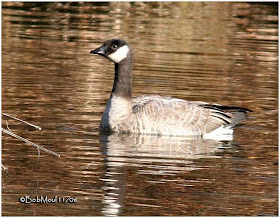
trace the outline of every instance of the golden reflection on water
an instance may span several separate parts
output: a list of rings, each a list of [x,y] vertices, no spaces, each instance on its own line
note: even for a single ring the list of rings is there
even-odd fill
[[[106,171],[104,180],[105,184],[103,188],[105,191],[104,201],[105,205],[102,211],[103,215],[107,216],[116,215],[120,215],[120,211],[124,205],[123,204],[123,200],[125,193],[125,183],[129,182],[129,177],[126,178],[125,168],[130,167],[135,168],[138,175],[153,176],[145,182],[153,184],[160,184],[172,181],[176,182],[179,179],[170,179],[166,180],[164,177],[160,179],[151,179],[155,176],[174,176],[186,172],[200,169],[200,167],[193,165],[193,160],[203,158],[219,158],[219,156],[215,156],[215,152],[229,147],[228,143],[213,140],[195,139],[188,139],[179,137],[157,136],[148,136],[122,135],[115,134],[111,135],[101,135],[101,142],[104,147],[106,158]],[[148,201],[141,206],[156,208],[162,207]],[[186,179],[181,185],[191,186]],[[138,200],[142,201],[138,196],[134,196]],[[141,201],[137,204],[141,205]]]
[[[9,120],[9,127],[17,134],[60,154],[60,159],[41,152],[39,163],[37,150],[6,135],[2,136],[2,162],[10,174],[2,173],[2,215],[88,215],[213,215],[277,215],[278,195],[278,101],[278,4],[244,3],[174,2],[142,3],[115,2],[105,3],[32,3],[4,2],[2,6],[2,111],[42,127],[43,131],[32,131]],[[108,136],[100,135],[98,130],[99,122],[113,83],[113,64],[101,58],[89,55],[89,51],[113,36],[123,38],[132,45],[134,53],[133,94],[157,94],[185,99],[213,102],[250,108],[254,111],[244,126],[237,129],[233,141],[218,141],[197,139],[165,138],[142,136],[112,135]],[[25,196],[77,196],[77,204],[34,204],[30,205],[20,204],[18,198]]]

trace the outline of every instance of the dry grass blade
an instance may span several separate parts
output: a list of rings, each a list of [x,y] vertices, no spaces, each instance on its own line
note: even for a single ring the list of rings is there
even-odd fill
[[[2,132],[6,133],[7,134],[24,142],[35,147],[40,150],[44,151],[55,156],[60,157],[60,155],[55,152],[49,150],[30,141],[10,131],[3,128],[2,127]]]
[[[8,175],[8,168],[6,167],[2,164],[2,168]]]
[[[18,118],[5,113],[2,113],[3,116],[16,120],[25,124],[33,127],[39,130],[41,130],[41,127],[35,125],[25,121]]]

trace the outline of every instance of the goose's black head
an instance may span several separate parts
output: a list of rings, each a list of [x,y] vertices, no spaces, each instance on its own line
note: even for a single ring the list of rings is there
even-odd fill
[[[117,39],[112,39],[107,41],[102,45],[102,46],[91,51],[90,53],[100,55],[106,58],[115,63],[118,63],[126,59],[131,56],[131,51],[129,44],[123,40]]]

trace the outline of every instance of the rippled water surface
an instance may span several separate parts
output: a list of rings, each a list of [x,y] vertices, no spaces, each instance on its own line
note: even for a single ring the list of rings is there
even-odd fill
[[[39,158],[37,149],[18,140],[2,133],[2,165],[8,169],[8,173],[2,171],[2,215],[88,215],[198,215],[232,215],[278,215],[278,5],[255,3],[202,3],[198,2],[138,3],[14,3],[4,2],[2,6],[2,111],[42,127],[41,132],[9,119],[9,127],[13,132],[61,155],[60,159],[41,150]],[[134,54],[133,95],[152,94],[245,107],[254,111],[245,125],[237,128],[232,141],[147,136],[113,135],[101,135],[98,130],[100,119],[110,93],[113,81],[113,64],[101,57],[90,55],[91,50],[101,45],[104,41],[114,37],[124,38],[132,45]],[[78,199],[76,203],[24,204],[19,202],[19,198],[25,196],[69,197]],[[7,128],[3,118],[2,127]]]

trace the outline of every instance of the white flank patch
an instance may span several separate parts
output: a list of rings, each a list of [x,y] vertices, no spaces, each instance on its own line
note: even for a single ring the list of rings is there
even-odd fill
[[[203,138],[206,139],[220,140],[233,140],[233,129],[227,128],[225,128],[222,126],[213,131],[209,133],[203,134]]]
[[[113,53],[107,56],[113,61],[113,62],[118,63],[127,57],[127,55],[129,51],[129,47],[126,45],[121,47]]]

